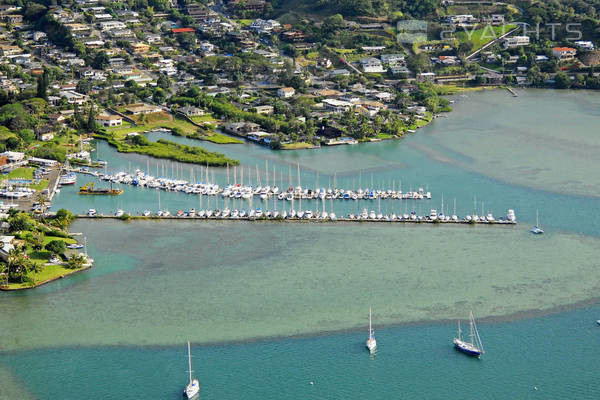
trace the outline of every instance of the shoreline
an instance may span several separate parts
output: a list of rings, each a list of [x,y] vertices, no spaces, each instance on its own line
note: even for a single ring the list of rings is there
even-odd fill
[[[0,291],[9,292],[22,291],[36,288],[41,286],[72,275],[90,269],[93,265],[88,265],[78,269],[75,269],[70,272],[61,274],[61,275],[39,282],[38,282],[31,286],[25,287],[12,288],[8,286],[0,286]]]

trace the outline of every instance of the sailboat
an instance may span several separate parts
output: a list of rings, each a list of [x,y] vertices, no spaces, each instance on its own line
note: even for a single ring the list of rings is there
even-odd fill
[[[530,232],[534,234],[543,234],[544,232],[539,223],[539,214],[537,209],[536,211],[536,225],[532,228]]]
[[[473,314],[471,310],[469,317],[469,324],[470,328],[469,333],[469,342],[462,340],[462,335],[460,323],[460,319],[458,322],[458,337],[453,339],[453,343],[456,349],[466,354],[478,357],[485,353],[474,319]]]
[[[372,328],[372,311],[370,307],[369,318],[369,336],[367,340],[366,341],[366,346],[370,353],[373,354],[375,353],[377,345],[375,335],[374,337],[374,332]]]
[[[198,395],[200,390],[199,383],[197,379],[193,379],[192,377],[191,356],[190,343],[188,340],[188,353],[189,375],[190,380],[184,391],[184,395],[187,399],[191,399]]]

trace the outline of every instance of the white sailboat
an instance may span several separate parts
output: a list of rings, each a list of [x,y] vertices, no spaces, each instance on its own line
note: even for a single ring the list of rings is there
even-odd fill
[[[469,324],[470,328],[469,333],[469,342],[462,340],[462,333],[460,325],[460,319],[458,322],[458,337],[454,338],[453,343],[456,349],[464,353],[469,355],[478,357],[485,353],[474,319],[473,314],[471,310],[469,318]]]
[[[197,379],[193,379],[192,375],[191,356],[190,343],[188,340],[188,353],[189,375],[189,382],[184,391],[184,394],[188,400],[196,397],[199,393],[200,388],[199,383]]]
[[[543,234],[544,232],[539,223],[539,214],[537,209],[536,212],[536,226],[533,228],[532,228],[530,232],[534,234]]]
[[[376,340],[373,329],[372,328],[372,311],[370,307],[369,318],[369,336],[367,340],[366,341],[366,346],[370,353],[373,354],[375,353],[377,346]]]

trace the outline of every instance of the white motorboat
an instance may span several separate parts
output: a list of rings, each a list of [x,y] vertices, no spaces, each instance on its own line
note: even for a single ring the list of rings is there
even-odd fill
[[[372,328],[372,311],[370,307],[369,316],[369,336],[366,341],[366,346],[370,353],[370,354],[374,354],[376,351],[377,346],[376,339],[374,334],[374,330]]]

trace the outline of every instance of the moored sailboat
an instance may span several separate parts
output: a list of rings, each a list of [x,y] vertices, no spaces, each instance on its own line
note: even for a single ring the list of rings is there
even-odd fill
[[[377,346],[376,340],[373,329],[372,328],[372,311],[370,307],[369,318],[369,336],[367,340],[366,341],[366,346],[370,353],[373,354],[375,353]]]
[[[458,337],[454,338],[453,343],[456,349],[464,353],[469,355],[478,357],[485,353],[474,319],[473,314],[471,310],[469,317],[469,324],[470,328],[469,333],[469,342],[462,340],[462,333],[459,319],[458,323]]]
[[[536,212],[536,226],[533,227],[530,232],[534,234],[543,234],[544,232],[539,223],[539,214],[537,209]]]
[[[185,389],[183,393],[186,398],[189,399],[195,398],[199,393],[200,388],[199,383],[197,379],[193,379],[192,375],[191,358],[190,342],[188,340],[188,353],[189,375],[189,382]]]

